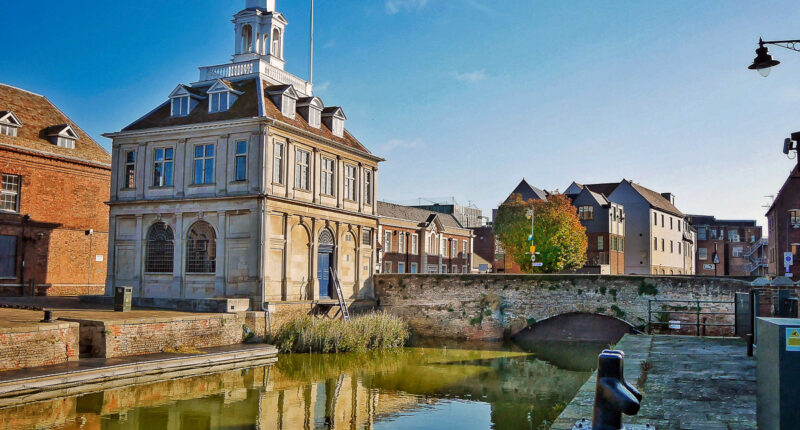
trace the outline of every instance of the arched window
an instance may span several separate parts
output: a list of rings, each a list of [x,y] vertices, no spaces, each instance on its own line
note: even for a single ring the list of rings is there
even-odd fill
[[[250,25],[245,25],[242,29],[242,53],[247,53],[252,52],[252,44],[253,40],[252,33],[252,29]]]
[[[173,273],[174,253],[174,236],[171,228],[163,222],[157,222],[150,227],[147,234],[145,271],[149,273]]]
[[[328,229],[324,229],[321,233],[319,237],[319,245],[335,246],[334,245],[334,240],[333,235]]]
[[[190,229],[187,235],[186,248],[187,249],[186,268],[187,273],[216,273],[216,238],[215,233],[211,225],[203,221],[197,221]]]
[[[281,44],[280,29],[274,29],[272,35],[272,55],[278,58],[282,58],[281,53]]]

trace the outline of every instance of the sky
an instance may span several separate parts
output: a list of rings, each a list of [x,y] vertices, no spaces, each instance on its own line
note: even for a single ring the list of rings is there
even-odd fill
[[[542,189],[563,191],[573,180],[584,183],[632,180],[657,191],[675,193],[677,207],[685,213],[713,215],[725,219],[756,219],[763,225],[767,196],[776,194],[795,162],[781,153],[783,139],[800,129],[800,53],[772,46],[771,53],[782,62],[767,79],[748,69],[759,39],[800,39],[800,9],[793,1],[695,1],[371,0],[316,0],[314,90],[326,105],[342,105],[348,119],[345,127],[375,154],[388,160],[379,165],[379,199],[401,201],[422,197],[453,197],[462,204],[474,203],[488,216],[523,178]],[[100,134],[119,130],[163,102],[177,84],[197,81],[198,67],[229,62],[235,46],[231,16],[243,8],[246,0],[30,1],[1,0],[0,36],[5,48],[0,60],[0,82],[47,96],[108,150],[111,142]],[[288,72],[308,79],[309,0],[277,0],[277,7],[289,21],[285,50]]]

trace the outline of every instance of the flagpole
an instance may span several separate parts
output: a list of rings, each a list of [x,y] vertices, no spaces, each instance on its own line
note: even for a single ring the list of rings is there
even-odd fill
[[[311,0],[310,26],[310,51],[309,74],[309,83],[313,85],[313,74],[314,52],[314,0]]]

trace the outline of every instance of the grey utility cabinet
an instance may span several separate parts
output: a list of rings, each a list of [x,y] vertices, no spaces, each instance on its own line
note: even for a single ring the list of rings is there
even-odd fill
[[[797,403],[800,398],[800,319],[788,318],[757,318],[756,329],[758,334],[757,355],[757,413],[758,429],[763,430],[796,430],[800,424],[800,408]]]

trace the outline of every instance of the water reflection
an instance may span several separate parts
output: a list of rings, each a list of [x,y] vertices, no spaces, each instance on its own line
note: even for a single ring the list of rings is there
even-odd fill
[[[239,369],[112,389],[80,396],[55,399],[0,409],[0,429],[105,429],[109,430],[212,429],[309,429],[342,428],[353,429],[470,428],[536,429],[544,419],[552,420],[558,412],[558,405],[570,399],[590,374],[592,359],[588,367],[584,356],[593,357],[604,345],[525,345],[525,350],[515,345],[487,344],[433,344],[423,341],[416,347],[391,352],[333,355],[284,355],[272,366]]]

